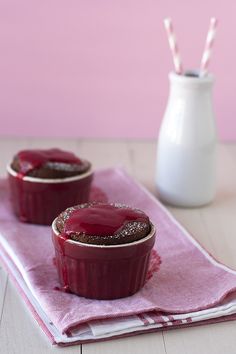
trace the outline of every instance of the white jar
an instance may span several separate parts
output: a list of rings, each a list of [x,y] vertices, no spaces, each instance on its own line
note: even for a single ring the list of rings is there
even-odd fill
[[[203,78],[179,75],[173,73],[169,73],[170,85],[170,93],[168,103],[159,134],[157,153],[157,164],[156,183],[159,195],[162,200],[177,206],[188,207],[200,206],[208,203],[212,201],[215,195],[216,173],[216,130],[212,104],[211,94],[213,82],[213,76],[209,75]]]

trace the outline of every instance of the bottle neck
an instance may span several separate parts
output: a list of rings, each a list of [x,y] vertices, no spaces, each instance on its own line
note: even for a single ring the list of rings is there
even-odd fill
[[[213,85],[214,80],[212,75],[209,75],[205,77],[192,76],[178,75],[174,73],[170,73],[169,76],[170,83],[170,87],[171,91],[176,92],[174,93],[179,92],[196,94],[205,93],[203,94],[210,93],[211,93]]]

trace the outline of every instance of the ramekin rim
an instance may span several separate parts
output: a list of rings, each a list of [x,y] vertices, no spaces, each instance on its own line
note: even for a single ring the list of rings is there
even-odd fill
[[[61,183],[65,183],[79,180],[87,177],[93,174],[93,170],[91,166],[87,171],[81,174],[74,176],[62,178],[52,178],[54,179],[34,177],[29,176],[25,176],[21,179],[24,181],[35,183],[48,183],[52,184]],[[17,177],[17,172],[11,168],[11,163],[8,163],[6,167],[7,172],[12,176],[15,177]]]
[[[136,241],[128,243],[113,245],[100,245],[83,243],[78,241],[70,240],[72,239],[67,239],[65,242],[76,245],[86,247],[94,248],[107,249],[107,248],[112,249],[117,248],[130,247],[133,245],[141,244],[142,243],[155,236],[156,232],[156,228],[152,222],[150,220],[151,228],[151,229],[148,235]],[[57,228],[56,227],[56,222],[57,218],[55,218],[52,223],[52,230],[55,236],[56,235],[58,238],[60,234]]]

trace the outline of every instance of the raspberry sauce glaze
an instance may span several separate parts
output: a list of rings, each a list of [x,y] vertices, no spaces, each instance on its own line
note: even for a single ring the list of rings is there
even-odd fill
[[[88,235],[93,235],[104,236],[113,235],[128,222],[133,221],[146,222],[148,223],[149,219],[144,213],[138,210],[127,208],[118,207],[110,204],[94,204],[87,208],[83,208],[75,210],[71,213],[67,221],[66,219],[65,225],[64,232],[69,235],[74,232],[85,233]]]
[[[19,163],[19,170],[18,175],[24,177],[28,173],[33,170],[41,167],[47,163],[52,162],[72,164],[81,164],[81,160],[72,153],[55,148],[51,148],[53,149],[41,150],[40,149],[24,150],[20,151],[17,155]]]

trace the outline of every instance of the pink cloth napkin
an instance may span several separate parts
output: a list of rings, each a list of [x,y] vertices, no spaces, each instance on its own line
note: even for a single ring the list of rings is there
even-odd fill
[[[124,203],[144,210],[148,215],[157,228],[157,234],[155,249],[160,256],[162,261],[159,271],[155,259],[155,253],[153,253],[151,275],[143,289],[131,297],[110,301],[100,301],[87,299],[71,294],[60,292],[53,289],[59,285],[56,269],[53,263],[54,249],[52,244],[50,227],[32,225],[18,222],[12,214],[9,203],[9,197],[7,184],[5,180],[0,181],[0,244],[5,255],[13,265],[31,294],[33,299],[40,307],[44,314],[63,336],[70,337],[75,329],[79,328],[82,332],[87,330],[88,323],[92,323],[91,328],[98,322],[92,320],[112,319],[127,318],[136,321],[141,320],[144,325],[156,324],[164,322],[178,325],[178,313],[185,319],[185,323],[191,322],[191,314],[199,310],[201,315],[205,315],[204,309],[208,309],[225,304],[228,295],[233,293],[236,288],[236,273],[212,258],[167,211],[155,198],[120,169],[107,169],[96,172],[93,184],[93,197],[97,199],[106,199],[112,202]],[[100,321],[100,327],[105,324]],[[38,315],[42,320],[43,314]],[[18,276],[14,275],[17,282]],[[136,313],[141,315],[135,317]]]

